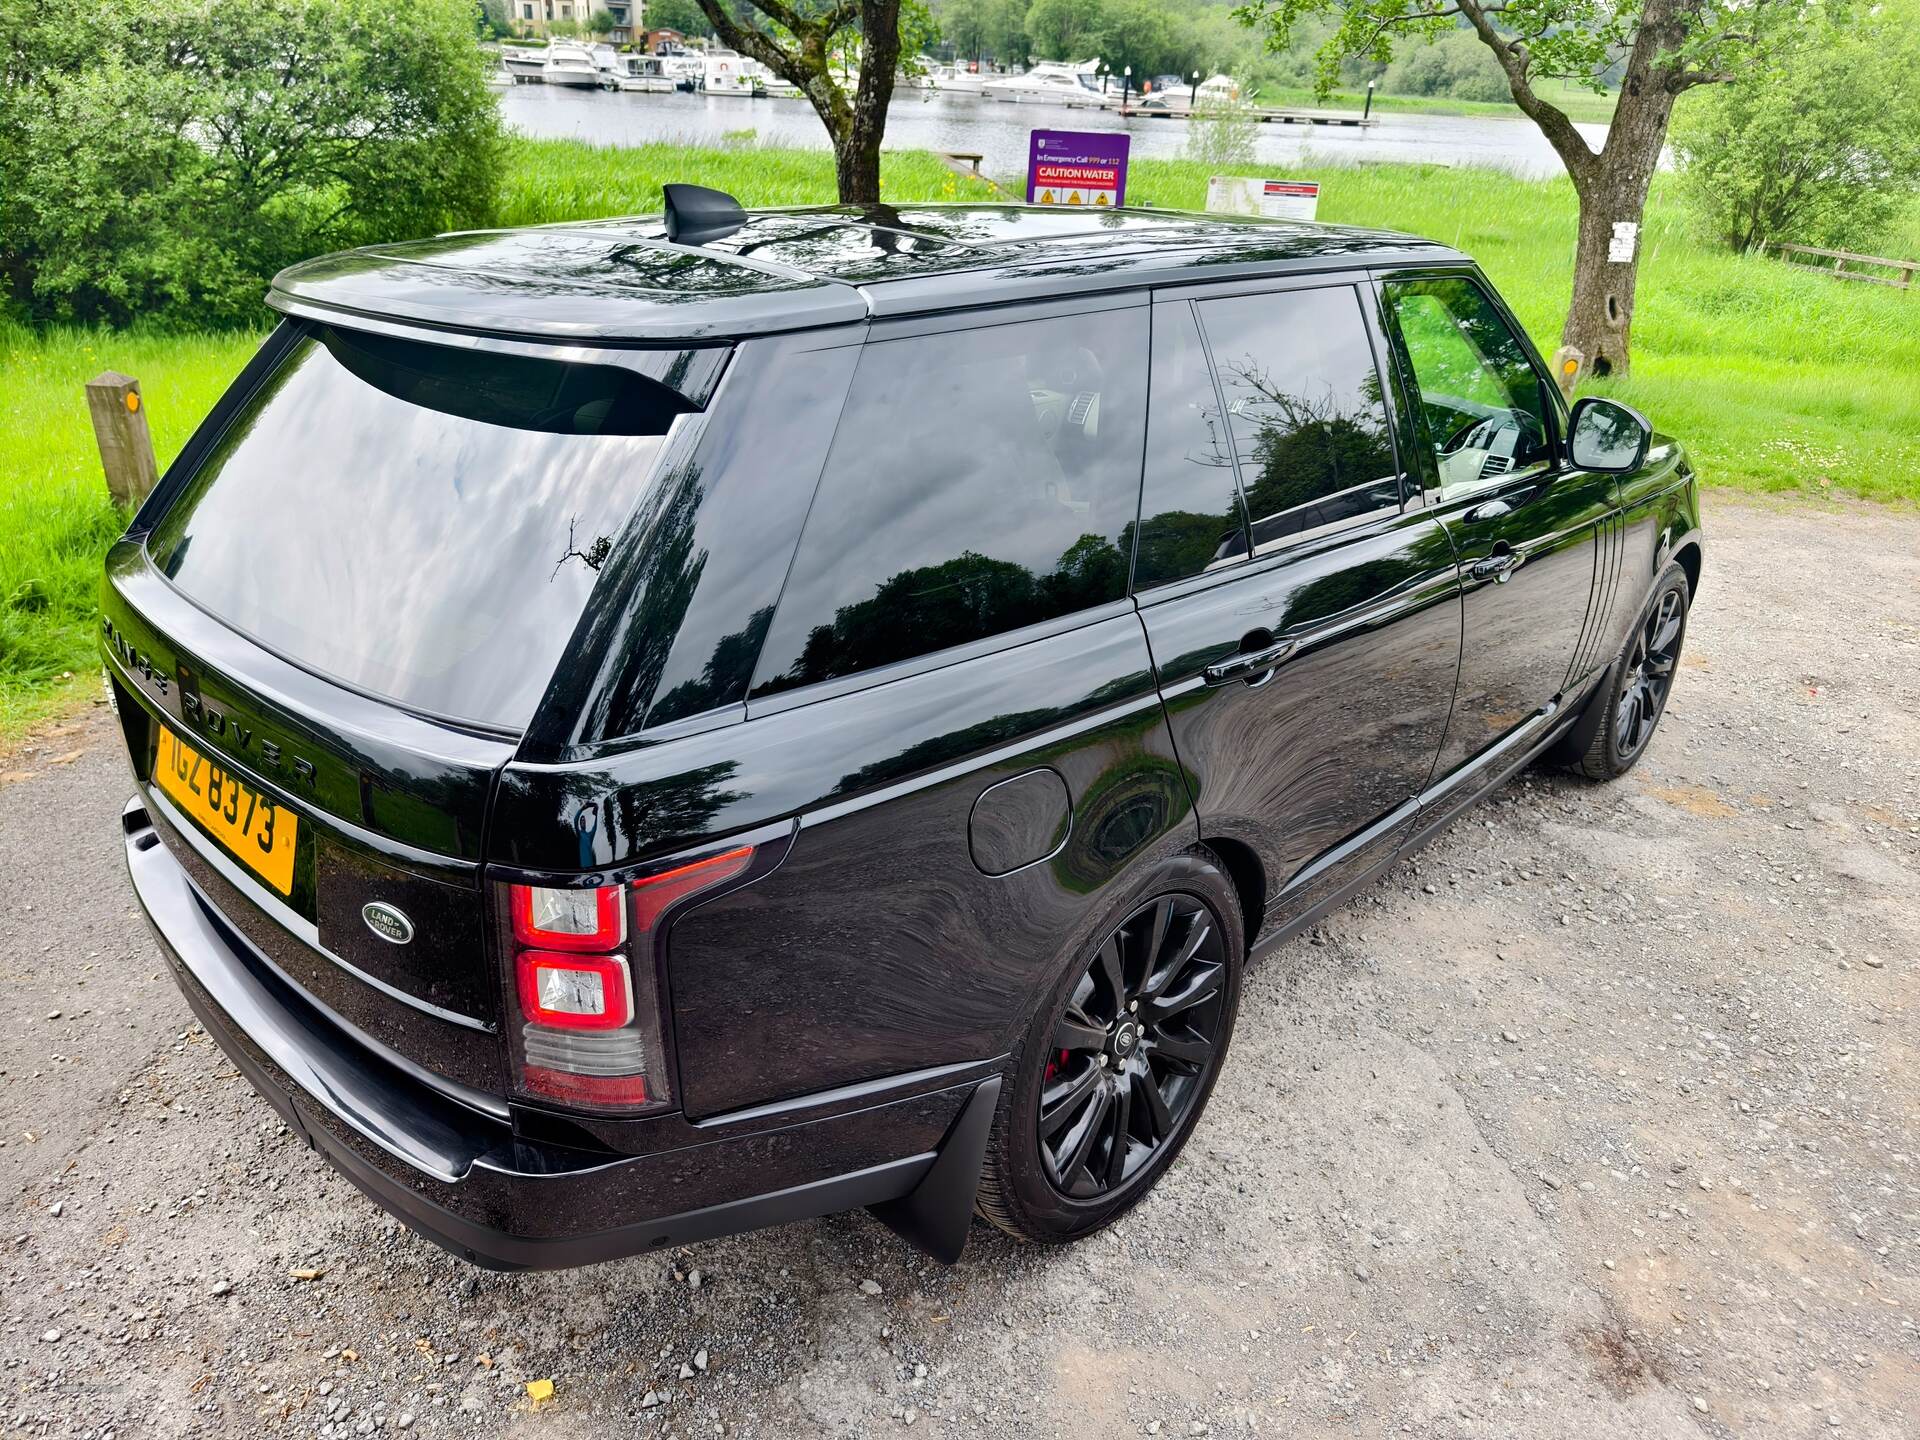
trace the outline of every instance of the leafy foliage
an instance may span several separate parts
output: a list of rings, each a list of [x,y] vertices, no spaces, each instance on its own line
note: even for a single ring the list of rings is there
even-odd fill
[[[1846,28],[1822,22],[1789,51],[1692,100],[1676,117],[1674,148],[1683,172],[1683,193],[1712,236],[1740,251],[1766,240],[1845,247],[1871,244],[1920,184],[1920,92],[1911,81],[1920,66],[1915,7],[1909,3],[1905,16],[1884,8]]]
[[[1186,158],[1207,166],[1211,173],[1223,173],[1252,166],[1255,159],[1258,122],[1253,118],[1252,107],[1244,101],[1205,102],[1194,112],[1188,128]]]
[[[879,150],[898,69],[903,59],[911,66],[921,45],[931,42],[937,30],[923,0],[697,0],[717,35],[728,45],[793,83],[816,111],[828,133],[835,154],[840,200],[849,203],[876,203],[879,199]],[[851,56],[859,66],[849,87],[845,63]]]
[[[253,318],[266,278],[295,259],[373,239],[422,234],[483,219],[492,211],[500,164],[499,124],[465,0],[215,0],[189,8],[145,0],[105,8],[82,0],[52,0],[0,11],[0,271],[10,305],[33,320],[125,320],[137,315],[226,324]]]

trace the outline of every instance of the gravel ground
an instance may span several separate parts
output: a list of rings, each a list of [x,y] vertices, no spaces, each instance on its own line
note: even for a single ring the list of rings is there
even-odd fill
[[[997,1435],[1913,1435],[1920,1424],[1920,1078],[1912,1023],[1920,973],[1920,520],[1894,512],[1712,499],[1707,578],[1675,699],[1647,761],[1612,788],[1534,773],[1250,975],[1231,1060],[1194,1142],[1151,1198],[1106,1235],[1071,1250],[1036,1252],[979,1226],[960,1266],[937,1268],[860,1213],[573,1273],[504,1277],[475,1271],[399,1229],[289,1137],[193,1022],[159,965],[126,886],[114,819],[129,786],[104,711],[0,759],[0,969],[13,1002],[0,1017],[0,1174],[13,1208],[0,1243],[0,1434],[11,1435],[860,1435],[898,1430]]]

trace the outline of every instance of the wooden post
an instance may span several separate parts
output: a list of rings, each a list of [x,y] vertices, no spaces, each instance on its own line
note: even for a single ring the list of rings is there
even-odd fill
[[[158,478],[146,412],[137,380],[110,370],[85,383],[86,394],[109,493],[115,503],[125,509],[137,506],[153,488]]]
[[[1563,345],[1552,355],[1551,366],[1555,381],[1565,398],[1571,399],[1573,390],[1585,363],[1585,356],[1578,348]]]

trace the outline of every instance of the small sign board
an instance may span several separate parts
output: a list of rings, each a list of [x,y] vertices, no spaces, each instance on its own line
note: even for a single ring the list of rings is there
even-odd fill
[[[1109,208],[1124,204],[1130,137],[1124,133],[1035,130],[1031,132],[1027,195],[1028,204]]]
[[[1316,219],[1320,187],[1318,182],[1226,176],[1214,176],[1209,179],[1207,210],[1216,213],[1254,215],[1272,218],[1312,221]]]
[[[1610,263],[1630,263],[1634,260],[1639,225],[1632,222],[1614,222],[1611,227],[1608,258]]]

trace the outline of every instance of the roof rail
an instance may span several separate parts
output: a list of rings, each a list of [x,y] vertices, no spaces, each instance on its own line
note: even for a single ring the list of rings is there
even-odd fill
[[[689,184],[668,184],[662,187],[667,238],[674,243],[697,246],[732,234],[744,226],[748,218],[745,211],[734,197],[720,190]]]

